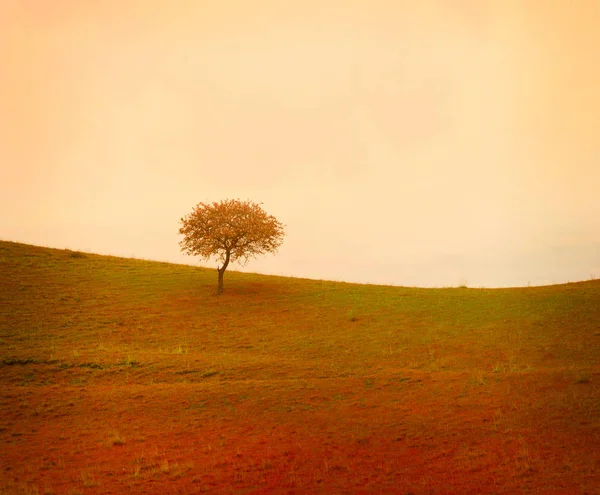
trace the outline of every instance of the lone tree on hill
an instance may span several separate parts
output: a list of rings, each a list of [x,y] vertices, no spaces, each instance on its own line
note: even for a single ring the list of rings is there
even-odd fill
[[[266,214],[260,205],[250,201],[230,200],[224,200],[210,204],[200,202],[190,214],[180,219],[181,227],[178,232],[185,237],[180,242],[181,250],[189,255],[196,255],[209,260],[213,256],[223,263],[218,269],[218,283],[217,294],[221,294],[223,290],[223,275],[230,262],[241,261],[242,265],[251,257],[270,252],[275,253],[283,241],[284,234],[283,225],[272,216]]]

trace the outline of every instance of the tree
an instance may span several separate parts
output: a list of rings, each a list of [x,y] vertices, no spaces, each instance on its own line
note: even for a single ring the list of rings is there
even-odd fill
[[[230,200],[223,200],[212,204],[200,203],[194,207],[191,213],[180,219],[181,227],[178,232],[185,237],[180,243],[182,251],[189,255],[196,255],[206,259],[216,257],[223,264],[217,268],[218,274],[218,283],[217,294],[221,294],[223,290],[223,276],[230,262],[240,261],[243,265],[249,258],[269,252],[275,253],[283,241],[284,234],[283,225],[272,216],[266,214],[260,205],[250,201]]]

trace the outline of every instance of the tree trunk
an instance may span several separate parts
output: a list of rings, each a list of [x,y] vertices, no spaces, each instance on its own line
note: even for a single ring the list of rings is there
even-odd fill
[[[226,255],[223,266],[219,267],[218,268],[218,282],[217,295],[218,295],[222,294],[223,290],[223,277],[226,269],[229,263],[231,254],[229,250],[227,250]]]

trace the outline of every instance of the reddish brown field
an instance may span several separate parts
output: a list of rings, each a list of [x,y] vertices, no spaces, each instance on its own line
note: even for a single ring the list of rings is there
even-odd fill
[[[224,295],[215,297],[216,272],[193,267],[109,257],[0,242],[0,494],[343,493],[458,494],[481,493],[600,494],[600,280],[546,287],[510,289],[425,289],[358,285],[227,272]]]

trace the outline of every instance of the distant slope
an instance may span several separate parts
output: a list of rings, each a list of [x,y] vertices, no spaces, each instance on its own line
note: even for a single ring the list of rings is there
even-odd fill
[[[576,360],[581,364],[595,364],[600,353],[600,280],[543,287],[503,289],[427,289],[351,284],[230,272],[226,274],[225,293],[220,297],[213,296],[217,277],[213,270],[188,266],[73,252],[0,241],[0,323],[2,356],[37,358],[63,357],[55,342],[68,337],[78,340],[80,360],[116,360],[147,353],[159,346],[175,348],[181,345],[203,351],[203,360],[226,349],[237,357],[227,372],[235,375],[253,370],[253,376],[267,376],[287,370],[294,375],[310,375],[323,359],[340,373],[365,373],[388,367],[447,370],[484,369],[492,365],[516,368],[568,366]],[[109,353],[96,349],[102,340],[111,340]],[[161,362],[160,352],[142,359]],[[262,361],[277,362],[275,370]]]

